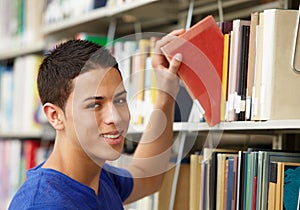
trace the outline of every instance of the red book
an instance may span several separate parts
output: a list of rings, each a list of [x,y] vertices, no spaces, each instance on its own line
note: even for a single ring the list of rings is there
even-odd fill
[[[184,83],[192,98],[198,100],[203,110],[203,114],[206,121],[210,126],[214,126],[220,122],[220,106],[221,102],[222,80],[223,51],[224,39],[223,34],[218,27],[216,22],[212,16],[207,16],[188,30],[183,34],[166,45],[161,49],[167,58],[172,58],[177,53],[181,53],[183,56],[183,60],[180,68],[178,74]]]
[[[252,201],[252,210],[256,210],[256,203],[257,189],[257,178],[255,175],[253,182],[253,186]]]
[[[37,165],[36,160],[36,154],[38,149],[40,145],[41,144],[37,141],[33,140],[26,140],[23,145],[24,149],[25,166],[25,170],[31,169]]]

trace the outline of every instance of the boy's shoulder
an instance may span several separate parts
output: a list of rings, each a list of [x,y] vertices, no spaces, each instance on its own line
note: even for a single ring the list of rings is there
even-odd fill
[[[84,185],[55,170],[41,168],[42,164],[26,172],[26,180],[19,189],[13,198],[10,205],[9,210],[20,209],[35,209],[35,207],[46,207],[50,206],[54,204],[62,204],[69,207],[68,203],[78,203],[83,204],[79,202],[72,202],[75,200],[79,201],[83,199],[85,200],[81,202],[86,202],[89,197],[88,194],[95,194],[91,189]],[[64,207],[56,205],[57,209],[64,209]],[[74,191],[77,192],[74,195]]]
[[[99,209],[99,204],[102,210],[111,205],[117,207],[114,209],[122,209],[122,202],[128,197],[132,190],[133,186],[133,180],[130,174],[127,170],[119,168],[106,164],[104,166],[100,176],[100,192],[97,198],[95,193],[92,189],[60,172],[52,169],[42,168],[42,163],[38,166],[29,170],[26,174],[26,180],[15,195],[10,205],[9,210],[14,210],[53,209],[57,210],[66,209]]]

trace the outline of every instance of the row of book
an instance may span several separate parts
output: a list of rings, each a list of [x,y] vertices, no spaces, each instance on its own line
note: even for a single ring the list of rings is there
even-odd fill
[[[296,71],[299,60],[297,56],[300,46],[300,41],[296,42],[298,11],[293,10],[269,9],[262,12],[251,13],[251,20],[236,19],[232,21],[216,23],[212,16],[208,16],[196,24],[181,36],[161,49],[168,58],[173,56],[178,52],[183,53],[183,62],[178,73],[193,100],[197,99],[200,104],[201,110],[207,123],[212,126],[224,121],[238,121],[252,120],[256,121],[290,119],[299,119],[300,94],[297,90],[292,94],[286,93],[300,88],[299,78],[300,74]],[[153,81],[151,73],[147,71],[151,68],[151,48],[155,43],[155,39],[148,41],[142,39],[138,41],[114,42],[114,52],[124,72],[124,78],[137,78],[139,91],[148,89],[151,80]],[[137,95],[137,103],[141,105],[141,101],[150,101],[147,96],[147,91]],[[134,84],[129,89],[136,93]],[[133,110],[148,110],[146,108]],[[135,77],[137,70],[139,75]],[[141,120],[136,120],[141,124]]]
[[[142,39],[135,41],[125,40],[127,41],[115,41],[113,49],[113,53],[117,60],[119,64],[125,86],[128,92],[128,98],[129,106],[131,110],[132,118],[132,125],[139,125],[146,124],[148,121],[155,102],[157,93],[155,89],[156,85],[156,80],[155,73],[152,68],[151,59],[155,43],[157,38],[153,37],[148,39]]]
[[[295,90],[300,89],[299,76],[300,65],[299,58],[300,43],[297,29],[299,12],[295,10],[269,9],[262,12],[251,13],[251,20],[236,19],[232,21],[216,23],[212,16],[208,16],[194,25],[182,35],[162,48],[163,52],[170,58],[178,52],[183,53],[183,64],[179,71],[179,75],[184,82],[192,97],[200,103],[202,112],[208,124],[213,126],[222,121],[267,120],[290,119],[300,119],[300,107],[299,92]]]
[[[41,61],[41,56],[35,55],[26,55],[28,56],[19,57],[15,59],[13,64],[0,65],[0,113],[1,117],[0,122],[0,127],[1,131],[22,133],[27,132],[36,132],[40,130],[42,121],[44,118],[38,96],[36,80],[37,77],[38,67]]]
[[[263,150],[249,149],[246,151],[223,149],[214,149],[204,148],[202,153],[190,155],[191,162],[190,185],[190,210],[201,209],[206,210],[210,209],[227,210],[249,210],[264,210],[268,209],[272,210],[287,209],[299,209],[300,182],[299,178],[300,172],[300,153],[271,150]]]
[[[122,4],[133,1],[135,0],[87,0],[83,1],[79,0],[46,0],[45,3],[44,13],[43,20],[45,25],[50,24],[56,22],[57,22],[70,18],[75,18],[92,11],[92,10],[103,7],[114,7],[114,8],[118,7]]]
[[[42,23],[42,16],[44,1],[36,0],[1,0],[0,5],[0,34],[1,40],[0,51],[6,51],[9,49],[19,49],[28,46],[33,43],[37,44],[42,41],[41,25]]]
[[[224,99],[221,102],[221,120],[229,121],[238,120],[259,120],[300,119],[300,112],[298,108],[300,104],[299,98],[300,94],[296,91],[291,94],[287,93],[300,88],[299,80],[300,74],[294,69],[300,65],[299,61],[292,59],[296,58],[297,50],[300,46],[296,41],[297,35],[297,23],[299,11],[295,10],[291,10],[270,9],[262,12],[256,12],[251,14],[251,20],[247,21],[243,20],[236,20],[232,21],[232,30],[228,31],[224,31],[224,61],[222,79]]]
[[[263,120],[300,119],[298,92],[294,94],[285,94],[290,90],[295,90],[299,88],[299,76],[292,65],[292,59],[295,58],[295,69],[298,62],[296,54],[300,42],[295,42],[298,11],[292,10],[269,9],[259,13],[251,13],[251,20],[243,20],[237,19],[232,21],[216,23],[214,19],[210,16],[202,20],[196,24],[178,39],[170,43],[161,50],[170,58],[178,51],[184,54],[183,64],[178,73],[192,98],[197,99],[200,104],[202,112],[199,120],[203,116],[209,125],[215,125],[222,121],[251,120],[259,121]],[[139,110],[150,110],[155,98],[153,92],[148,90],[156,86],[151,65],[151,54],[155,43],[159,36],[155,36],[147,40],[143,39],[132,41],[121,38],[113,42],[113,52],[119,63],[126,83],[130,84],[128,89],[133,103],[133,112]],[[180,112],[186,112],[185,108],[191,109],[191,98],[185,96],[186,100],[180,106]],[[133,119],[136,124],[143,124],[143,119],[148,117],[142,115],[146,112],[136,113]],[[290,24],[284,24],[287,20]],[[287,31],[283,35],[281,31]],[[179,97],[177,103],[181,101]]]
[[[141,38],[137,39],[130,36],[120,38],[114,41],[112,49],[112,52],[116,58],[122,74],[123,80],[128,92],[128,96],[129,106],[131,110],[132,118],[131,125],[145,125],[149,120],[150,115],[154,105],[158,99],[157,98],[157,91],[159,88],[159,84],[157,84],[157,76],[158,76],[152,66],[151,61],[156,52],[154,52],[155,44],[163,35],[162,33],[145,33],[137,35],[141,37],[145,36],[151,38]],[[193,106],[193,101],[184,84],[180,83],[179,91],[175,99],[175,105],[174,122],[184,122],[188,120]],[[195,117],[199,123],[203,119],[203,115],[199,112],[194,112],[200,116]]]
[[[6,139],[1,139],[0,142],[0,205],[0,209],[6,209],[12,197],[16,192],[20,186],[24,182],[25,176],[25,171],[35,166],[45,160],[48,155],[49,151],[51,151],[53,146],[51,142],[42,142],[34,140],[7,139]]]

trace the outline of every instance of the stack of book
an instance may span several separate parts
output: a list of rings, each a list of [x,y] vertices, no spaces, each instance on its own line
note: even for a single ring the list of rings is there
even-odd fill
[[[38,95],[36,80],[39,66],[41,62],[41,56],[37,55],[28,55],[16,58],[13,65],[0,65],[0,110],[1,116],[0,125],[1,131],[22,133],[31,132],[37,132],[41,130],[41,124],[40,120],[41,106]]]
[[[191,209],[214,209],[223,210],[240,209],[258,210],[269,209],[297,209],[300,185],[300,153],[280,151],[276,150],[263,150],[249,149],[245,151],[222,149],[212,149],[204,148],[203,153],[199,154],[192,154],[190,158],[191,162],[190,185],[190,205]]]
[[[213,126],[223,121],[240,121],[251,120],[260,121],[265,120],[300,119],[300,91],[295,91],[300,88],[300,75],[295,69],[300,63],[298,58],[300,41],[296,42],[298,11],[292,10],[269,9],[262,12],[251,14],[251,20],[236,19],[232,21],[216,23],[212,16],[208,16],[193,26],[177,39],[162,48],[163,52],[170,58],[179,52],[183,53],[183,64],[178,73],[184,82],[192,97],[200,103],[204,117],[209,125]]]

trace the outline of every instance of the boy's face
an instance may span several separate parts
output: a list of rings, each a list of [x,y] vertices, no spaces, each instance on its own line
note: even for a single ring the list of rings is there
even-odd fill
[[[106,160],[113,160],[119,157],[123,149],[124,139],[128,129],[130,119],[130,115],[126,98],[126,92],[119,72],[114,68],[102,69],[91,70],[80,75],[74,80],[74,89],[69,98],[66,105],[66,131],[68,136],[72,135],[72,139],[78,140],[82,147],[89,157],[99,164],[101,164]]]

